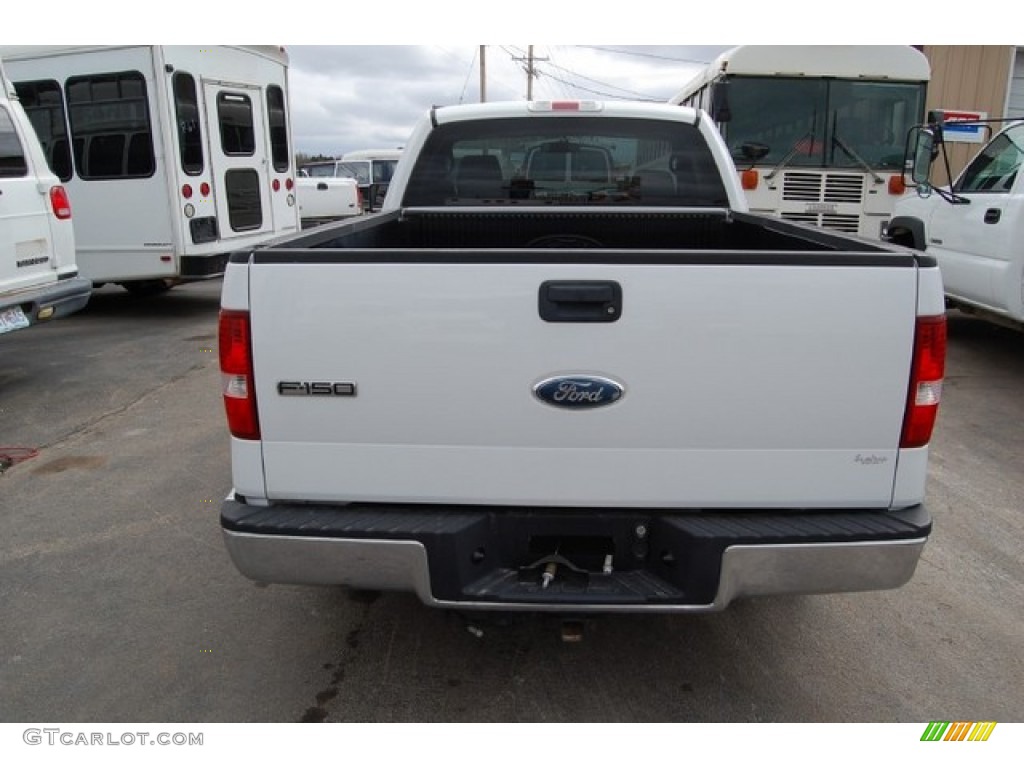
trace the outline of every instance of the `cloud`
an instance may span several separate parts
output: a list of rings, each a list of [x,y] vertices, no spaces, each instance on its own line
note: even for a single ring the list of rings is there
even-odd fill
[[[342,46],[302,45],[285,47],[289,52],[293,142],[297,153],[336,155],[353,149],[403,146],[415,123],[434,106],[480,101],[480,73],[483,68],[487,101],[526,98],[528,46],[488,45],[484,52],[485,67],[480,67],[480,45],[424,45]],[[544,99],[575,98],[635,98],[664,101],[677,91],[696,70],[728,46],[576,46],[534,46],[533,98]]]

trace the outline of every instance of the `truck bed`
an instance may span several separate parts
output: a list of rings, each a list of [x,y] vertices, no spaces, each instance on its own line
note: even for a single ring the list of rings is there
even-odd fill
[[[401,259],[430,258],[432,249],[495,249],[505,258],[509,249],[551,249],[655,251],[704,251],[757,253],[780,252],[840,254],[843,259],[855,258],[858,253],[890,260],[894,258],[893,247],[755,214],[708,209],[678,210],[639,209],[606,211],[592,208],[572,210],[556,207],[517,211],[513,208],[491,209],[484,206],[461,209],[421,209],[377,214],[358,222],[346,222],[341,227],[324,227],[305,237],[288,240],[287,250],[344,249],[352,259],[360,250],[402,249]],[[408,250],[424,252],[419,257]],[[907,250],[903,256],[913,258]],[[383,258],[379,252],[373,258]]]
[[[745,214],[446,211],[380,215],[336,227],[328,226],[282,245],[235,256],[235,264],[248,263],[256,387],[260,410],[266,497],[315,501],[705,507],[888,507],[891,502],[914,332],[917,255]],[[624,391],[621,402],[585,413],[554,408],[538,400],[535,388],[548,378],[569,375],[607,377]],[[353,396],[283,396],[281,382],[351,384]],[[604,289],[620,292],[611,310],[601,301]],[[627,247],[639,231],[645,249]]]

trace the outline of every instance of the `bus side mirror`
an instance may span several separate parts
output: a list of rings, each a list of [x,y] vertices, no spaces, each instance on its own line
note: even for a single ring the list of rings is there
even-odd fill
[[[939,151],[935,131],[931,128],[923,126],[915,126],[908,133],[904,159],[904,180],[908,187],[928,186],[931,166]],[[910,176],[910,181],[906,182],[907,171]]]
[[[729,105],[728,90],[728,82],[720,80],[712,83],[710,92],[711,102],[711,107],[710,112],[713,120],[720,123],[728,123],[731,119],[731,110]]]

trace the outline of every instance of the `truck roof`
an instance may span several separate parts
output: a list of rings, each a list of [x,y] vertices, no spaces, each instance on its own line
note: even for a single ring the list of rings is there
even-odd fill
[[[586,115],[600,114],[605,116],[646,118],[655,117],[659,119],[676,120],[696,125],[698,121],[698,111],[692,108],[654,102],[625,101],[613,100],[608,101],[586,100],[564,100],[560,101],[506,101],[438,107],[431,111],[432,118],[437,125],[462,120],[492,119],[503,117],[519,117],[549,113],[564,116],[575,114]]]

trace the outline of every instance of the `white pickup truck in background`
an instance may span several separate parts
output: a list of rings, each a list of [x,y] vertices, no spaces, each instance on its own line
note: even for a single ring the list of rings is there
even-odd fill
[[[310,163],[300,167],[296,182],[296,196],[301,224],[303,229],[362,214],[364,210],[363,198],[358,181],[340,169],[340,160],[323,163]]]
[[[225,274],[220,322],[220,351],[234,486],[220,510],[226,548],[240,572],[257,581],[413,591],[428,605],[472,610],[690,612],[721,610],[738,596],[892,589],[910,580],[933,525],[924,501],[930,439],[940,400],[946,346],[941,276],[933,258],[905,248],[748,213],[728,151],[708,115],[690,108],[646,103],[566,101],[498,103],[432,109],[416,128],[394,175],[383,212],[234,254]]]
[[[905,195],[897,204],[887,232],[887,240],[925,251],[934,256],[941,268],[947,301],[950,306],[998,324],[1024,331],[1024,173],[1020,173],[1024,160],[1024,124],[1024,119],[1009,125],[994,135],[946,190],[929,182],[929,171],[933,162],[944,153],[945,145],[941,140],[941,122],[917,128],[909,154],[911,177],[909,183],[917,187],[918,195]]]

